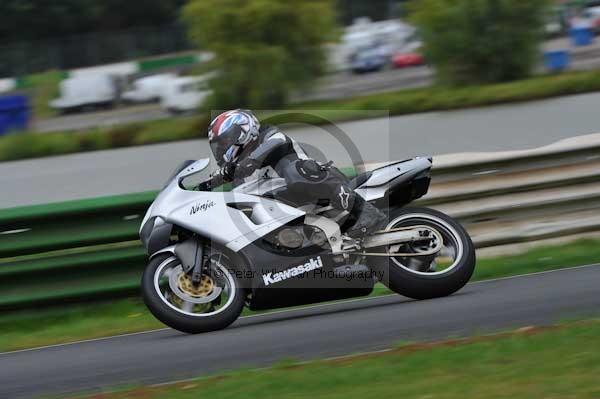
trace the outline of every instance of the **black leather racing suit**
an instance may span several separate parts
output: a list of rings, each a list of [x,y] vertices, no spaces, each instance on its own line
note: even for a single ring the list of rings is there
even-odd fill
[[[235,186],[250,180],[265,178],[284,177],[288,188],[283,192],[278,194],[276,198],[298,205],[309,203],[329,204],[341,212],[347,212],[349,216],[342,227],[353,225],[345,233],[351,236],[359,236],[379,228],[385,220],[385,215],[372,205],[368,203],[348,186],[349,180],[344,174],[330,164],[322,165],[309,157],[296,141],[282,133],[277,127],[267,126],[260,130],[258,138],[246,146],[238,158],[236,164],[225,164],[203,188],[216,187],[226,182],[232,182]]]

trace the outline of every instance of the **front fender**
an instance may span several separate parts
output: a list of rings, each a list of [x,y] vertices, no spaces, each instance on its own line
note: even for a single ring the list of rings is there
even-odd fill
[[[178,258],[185,272],[187,272],[193,269],[197,262],[201,262],[202,256],[201,250],[202,244],[197,238],[191,238],[187,240],[164,248],[150,255],[150,259],[152,259],[159,255],[167,253],[171,254]]]
[[[166,247],[151,254],[149,258],[150,258],[150,260],[161,254],[169,253],[175,255],[175,249],[176,245],[171,245],[167,247]]]

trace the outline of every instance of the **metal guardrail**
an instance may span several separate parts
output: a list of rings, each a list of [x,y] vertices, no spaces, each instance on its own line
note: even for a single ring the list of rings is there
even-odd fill
[[[138,230],[141,219],[156,193],[141,193],[137,194],[8,209],[0,211],[0,276],[3,288],[0,298],[0,308],[13,308],[68,301],[82,301],[100,299],[104,297],[129,295],[136,292],[142,270],[146,261],[145,253],[138,240]]]
[[[5,209],[0,211],[0,222],[2,238],[0,240],[0,257],[4,258],[94,245],[136,240],[140,220],[156,193],[148,192],[136,194],[66,202],[54,204]]]
[[[0,210],[0,277],[3,288],[0,292],[0,309],[23,308],[61,303],[111,299],[118,297],[137,295],[141,273],[146,263],[146,255],[138,240],[138,227],[145,212],[155,195],[154,191],[127,195]],[[440,209],[458,217],[467,227],[479,248],[560,236],[588,231],[600,231],[600,222],[585,214],[600,207],[600,194],[593,192],[594,184],[600,181],[600,145],[551,153],[523,155],[434,168],[431,194],[415,203]],[[550,216],[555,221],[550,228],[543,222]],[[564,224],[557,215],[564,217]]]

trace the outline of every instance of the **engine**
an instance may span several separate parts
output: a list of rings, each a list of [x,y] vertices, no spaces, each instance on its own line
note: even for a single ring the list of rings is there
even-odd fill
[[[296,250],[309,247],[317,246],[322,248],[328,245],[326,234],[322,230],[313,226],[299,225],[297,226],[285,226],[273,232],[265,237],[265,241],[276,248],[282,250]]]

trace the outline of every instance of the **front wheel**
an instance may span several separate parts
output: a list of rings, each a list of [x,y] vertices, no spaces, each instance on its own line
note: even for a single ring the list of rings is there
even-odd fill
[[[190,333],[199,333],[222,329],[228,326],[236,320],[244,307],[245,297],[245,292],[240,286],[239,281],[231,270],[228,258],[223,254],[219,252],[211,254],[208,264],[199,284],[193,284],[189,275],[184,272],[180,261],[172,254],[159,255],[151,260],[143,274],[142,281],[142,293],[145,304],[154,316],[166,325],[183,332]]]
[[[426,208],[391,208],[389,215],[389,222],[385,230],[414,226],[427,226],[439,233],[436,237],[441,237],[442,242],[438,243],[433,239],[420,242],[402,244],[385,248],[386,253],[398,253],[400,256],[369,256],[369,265],[384,274],[383,282],[396,293],[415,299],[426,299],[447,296],[459,290],[468,282],[472,275],[476,264],[476,259],[474,246],[468,234],[460,224],[444,213]],[[432,248],[439,248],[439,251],[432,254]],[[401,256],[408,254],[415,256]]]

